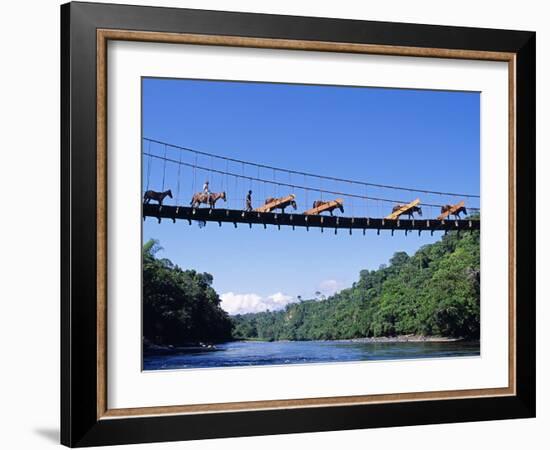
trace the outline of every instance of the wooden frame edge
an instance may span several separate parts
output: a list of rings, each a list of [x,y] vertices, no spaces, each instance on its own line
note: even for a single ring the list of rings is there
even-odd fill
[[[515,396],[517,392],[516,372],[517,354],[516,335],[517,331],[516,316],[516,306],[517,298],[516,289],[517,283],[516,278],[517,274],[516,265],[516,204],[517,200],[516,185],[516,151],[517,153],[516,142],[516,58],[515,54],[508,62],[509,111],[508,116],[509,146],[508,163],[509,161],[508,173],[509,191],[508,195],[509,219],[508,227],[509,235],[508,239],[509,257],[508,265],[509,309],[509,385],[513,390]]]
[[[509,62],[515,57],[515,53],[488,51],[399,46],[372,44],[346,43],[323,41],[313,41],[269,38],[257,38],[222,35],[213,35],[186,33],[176,33],[123,30],[101,28],[97,30],[98,40],[117,40],[198,45],[222,46],[273,49],[352,53],[388,55],[395,56],[426,57],[499,61]]]
[[[516,269],[516,176],[515,169],[516,147],[516,53],[502,52],[364,44],[230,36],[122,30],[100,28],[96,30],[97,44],[97,219],[97,350],[98,354],[97,375],[97,420],[109,420],[122,418],[182,414],[213,413],[334,406],[341,406],[418,401],[511,396],[516,395]],[[509,387],[393,394],[350,396],[205,404],[109,409],[107,403],[107,219],[107,57],[107,44],[109,40],[219,46],[371,54],[399,56],[481,60],[508,62],[509,75],[509,256],[509,367]]]
[[[99,419],[108,419],[149,416],[194,414],[223,413],[280,409],[313,408],[318,407],[334,407],[373,404],[385,404],[402,402],[454,400],[469,398],[500,397],[512,396],[515,392],[510,388],[492,388],[490,389],[478,389],[458,391],[440,391],[413,393],[329,397],[239,402],[187,405],[107,409]]]
[[[101,33],[97,33],[97,119],[97,184],[96,188],[97,196],[97,217],[96,221],[97,233],[97,323],[97,418],[103,417],[107,410],[107,362],[106,358],[107,348],[107,103],[107,41]]]

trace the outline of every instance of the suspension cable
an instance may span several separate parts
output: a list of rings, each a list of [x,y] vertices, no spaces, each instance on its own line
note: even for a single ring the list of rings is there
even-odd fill
[[[456,193],[445,192],[391,185],[373,183],[356,180],[346,179],[325,175],[316,174],[300,171],[272,166],[238,159],[224,156],[187,147],[180,146],[149,138],[142,139],[152,142],[193,153],[242,164],[250,165],[272,170],[277,171],[290,173],[298,175],[305,175],[309,177],[322,179],[339,182],[348,182],[354,184],[388,189],[422,193],[426,194],[443,195],[456,197],[475,198],[480,198],[479,195]]]
[[[254,181],[267,183],[272,185],[288,187],[295,189],[310,190],[316,192],[328,194],[364,199],[376,200],[391,203],[409,203],[409,200],[400,200],[378,197],[366,196],[322,189],[310,187],[287,183],[280,181],[273,181],[264,179],[260,179],[246,175],[242,175],[228,171],[227,175],[233,176],[235,179],[235,187],[237,191],[238,189],[237,179],[241,178]],[[183,165],[208,172],[209,171],[214,173],[225,174],[223,171],[215,169],[211,169],[201,166],[179,161],[169,158],[163,158],[162,156],[146,153],[146,155],[155,158],[169,162]],[[421,203],[426,206],[441,207],[445,205],[437,204]],[[480,208],[469,207],[469,209],[478,211]]]

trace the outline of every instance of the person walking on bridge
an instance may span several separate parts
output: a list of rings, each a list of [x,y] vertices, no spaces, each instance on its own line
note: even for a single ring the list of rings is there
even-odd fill
[[[248,211],[252,211],[252,192],[250,189],[246,197],[246,202],[245,211],[250,212]]]

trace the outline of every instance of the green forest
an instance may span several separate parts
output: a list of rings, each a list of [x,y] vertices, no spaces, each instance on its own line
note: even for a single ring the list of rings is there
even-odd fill
[[[479,232],[458,234],[454,232],[444,236],[439,242],[421,247],[412,257],[403,252],[395,253],[387,266],[383,265],[377,270],[361,270],[359,280],[350,287],[325,300],[308,300],[291,304],[281,311],[248,314],[232,317],[234,323],[233,336],[237,339],[288,340],[318,340],[405,335],[439,336],[474,339],[479,338],[479,301],[480,283]]]
[[[480,254],[479,231],[464,233],[450,232],[435,243],[423,246],[412,257],[403,252],[395,253],[387,265],[382,265],[376,270],[362,270],[357,281],[349,288],[323,300],[315,299],[303,300],[287,305],[285,310],[230,316],[220,308],[220,298],[211,286],[213,278],[210,274],[181,269],[165,259],[160,259],[155,256],[159,248],[158,242],[150,241],[143,246],[143,296],[144,338],[152,343],[176,345],[191,341],[215,341],[250,339],[265,340],[322,340],[405,335],[438,336],[471,339],[479,339]]]
[[[156,255],[162,248],[156,240],[151,240],[144,244],[142,257],[143,271],[143,335],[145,343],[160,345],[183,345],[190,342],[215,342],[232,340],[232,323],[228,315],[220,306],[220,298],[212,286],[213,277],[206,273],[198,273],[193,270],[183,270],[167,259],[157,258]]]

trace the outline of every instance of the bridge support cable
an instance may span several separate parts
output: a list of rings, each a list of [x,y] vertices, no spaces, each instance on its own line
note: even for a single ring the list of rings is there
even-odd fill
[[[415,196],[403,199],[396,199],[377,192],[381,189],[398,189],[404,192],[407,188],[379,185],[372,191],[373,183],[365,183],[283,169],[207,154],[209,163],[207,167],[199,164],[199,156],[206,156],[198,152],[193,153],[194,161],[184,161],[185,152],[178,152],[177,158],[170,157],[168,150],[171,145],[163,143],[161,148],[155,149],[152,145],[155,141],[147,140],[148,152],[143,151],[143,160],[147,159],[146,176],[146,190],[150,189],[153,160],[158,159],[162,161],[162,191],[176,183],[176,194],[175,201],[178,206],[182,197],[181,188],[182,182],[186,185],[187,171],[181,169],[188,166],[192,175],[192,195],[200,191],[196,179],[198,170],[205,174],[210,183],[210,192],[227,192],[227,208],[245,209],[245,197],[249,190],[253,191],[253,201],[254,207],[262,206],[267,198],[293,195],[300,211],[311,209],[313,201],[331,202],[338,198],[344,199],[343,206],[344,214],[338,210],[334,211],[336,217],[364,218],[369,217],[384,217],[390,213],[391,207],[400,204],[408,205]],[[434,191],[424,191],[429,193],[428,202],[436,195],[441,204],[418,202],[418,206],[427,207],[424,215],[434,220],[440,209],[448,205],[458,205],[458,199],[444,202],[445,193]],[[262,177],[262,170],[266,167],[270,169],[272,177]],[[479,212],[479,207],[467,205],[467,211]],[[231,162],[238,162],[241,167],[234,167],[236,171],[231,171]],[[230,192],[230,177],[234,177],[234,191]],[[256,167],[251,173],[246,169],[248,165]],[[281,179],[279,176],[281,171],[286,171],[286,177]],[[362,184],[362,192],[357,192],[357,184]],[[419,192],[419,189],[410,189],[410,193]],[[303,178],[303,186],[296,179]],[[312,201],[310,197],[310,191],[315,194]],[[177,170],[172,170],[172,164],[177,165]],[[214,178],[220,183],[217,187]],[[223,166],[219,168],[218,159]],[[384,203],[393,205],[383,206]],[[292,176],[299,173],[299,177]],[[169,176],[165,173],[169,170]],[[326,213],[330,210],[322,210]]]
[[[369,186],[384,189],[400,190],[425,194],[441,194],[445,196],[480,199],[479,195],[460,193],[446,192],[415,188],[367,182],[358,180],[345,179],[337,177],[317,174],[272,166],[219,155],[214,153],[199,150],[167,143],[159,140],[148,138],[143,138],[144,140],[162,145],[167,145],[183,152],[187,152],[192,154],[211,157],[215,159],[224,160],[249,166],[253,166],[297,175],[306,175],[312,178],[317,178],[337,182],[348,182],[354,184],[365,186]]]
[[[152,160],[153,160],[152,156],[148,156],[147,163],[146,182],[146,189],[144,190],[148,191],[150,188],[150,180],[151,170]],[[148,150],[149,155],[151,155],[151,151],[150,146],[151,148],[151,142],[149,142],[149,152]]]
[[[250,177],[249,175],[242,175],[232,172],[227,173],[237,179],[241,178],[246,180],[263,181],[268,184],[274,185],[279,187],[283,187],[295,189],[305,189],[322,194],[327,194],[341,196],[347,196],[357,198],[375,200],[388,203],[408,203],[408,200],[398,199],[394,199],[379,197],[375,197],[343,192],[306,186],[294,185],[279,181],[274,181],[261,179],[259,180],[254,177]],[[226,173],[218,169],[211,169],[201,166],[183,162],[181,162],[182,165],[194,167],[197,170],[202,170],[202,171],[222,174]],[[442,205],[423,203],[423,205],[428,206],[441,207]],[[166,158],[167,161],[178,164],[177,160]],[[152,157],[158,159],[165,159],[162,157],[157,155],[151,154]],[[473,210],[479,210],[479,208],[471,207],[469,208]],[[238,186],[236,186],[236,190],[238,193]]]
[[[162,187],[161,191],[165,191],[165,184],[166,172],[167,154],[167,146],[165,143],[164,148],[164,155],[163,170]]]
[[[192,194],[196,192],[196,170],[198,161],[198,157],[199,156],[195,155],[195,162],[193,166],[192,167],[193,172],[192,185]]]
[[[181,161],[181,154],[180,152],[179,158],[179,162],[177,172],[177,181],[176,200],[176,205],[179,205],[180,195],[180,189],[181,169],[182,166]]]

